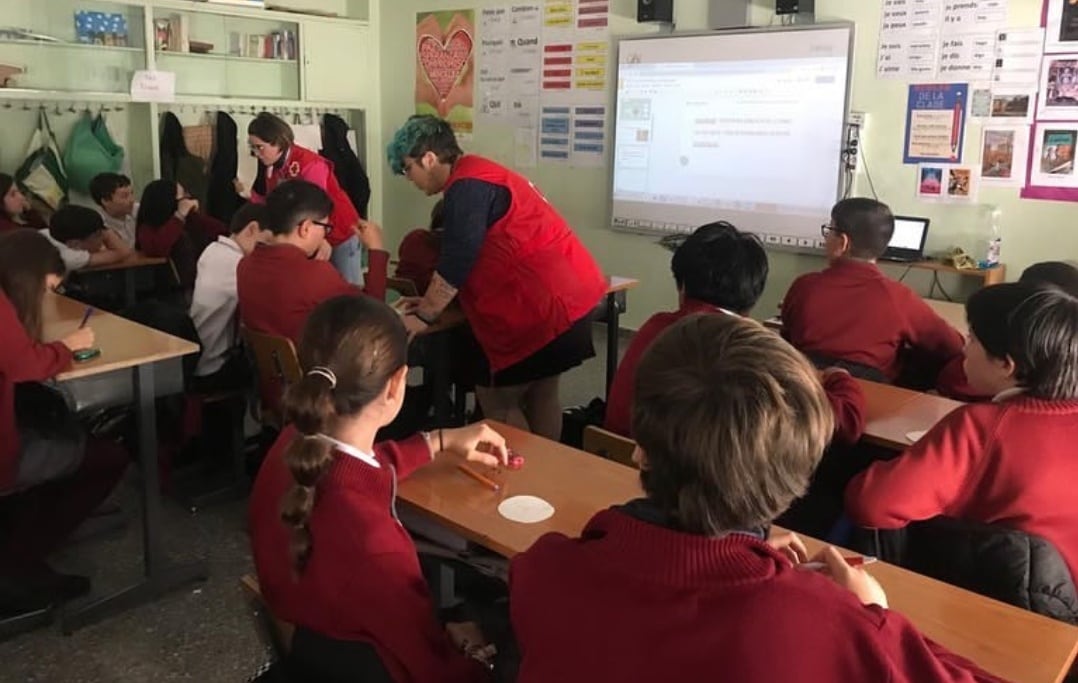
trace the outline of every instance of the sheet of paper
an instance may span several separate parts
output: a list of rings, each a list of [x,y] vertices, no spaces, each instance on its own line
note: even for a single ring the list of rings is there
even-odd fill
[[[940,40],[939,79],[966,79],[985,80],[991,77],[995,58],[995,47],[996,35],[992,33],[945,34]]]
[[[1078,123],[1072,122],[1037,123],[1033,133],[1033,165],[1030,171],[1030,185],[1034,186],[1078,189],[1078,176],[1075,172],[1075,146],[1078,141]]]
[[[498,512],[505,518],[515,522],[528,524],[541,522],[553,516],[555,509],[550,503],[539,497],[527,495],[512,496],[504,500],[498,505]]]
[[[883,79],[894,79],[907,80],[911,78],[934,79],[938,68],[938,41],[940,22],[942,18],[942,0],[883,0],[877,60],[877,77]]]
[[[542,6],[536,3],[491,7],[480,10],[477,93],[479,102],[479,115],[485,119],[505,123],[515,123],[534,127],[537,119],[537,97],[540,83]]]
[[[1078,120],[1078,53],[1060,54],[1046,55],[1043,61],[1037,112],[1037,118],[1041,120]]]
[[[972,203],[976,201],[979,176],[977,169],[968,165],[927,163],[919,165],[917,179],[916,198],[923,201],[950,203]]]
[[[525,128],[519,127],[515,129],[514,150],[514,164],[517,169],[535,167],[537,162],[537,136],[535,128]]]
[[[1000,127],[996,126],[986,126],[982,131],[980,181],[982,186],[1018,187],[1024,184],[1026,176],[1026,166],[1028,158],[1029,130],[1027,126]]]
[[[154,102],[169,103],[175,101],[176,77],[175,72],[152,70],[138,70],[133,73],[130,88],[130,93],[133,101],[140,102]]]
[[[967,84],[915,84],[909,85],[903,163],[937,162],[952,163],[961,161],[966,116]]]
[[[1042,27],[1030,29],[1006,29],[998,31],[996,35],[995,58],[992,79],[994,83],[1002,85],[1036,87],[1039,81],[1045,31]]]

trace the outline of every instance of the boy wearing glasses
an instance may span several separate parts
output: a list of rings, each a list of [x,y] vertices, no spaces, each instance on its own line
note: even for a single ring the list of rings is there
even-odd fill
[[[297,179],[283,183],[271,192],[265,201],[262,226],[269,234],[266,241],[241,260],[237,268],[237,290],[242,324],[253,331],[286,337],[297,344],[307,316],[320,303],[334,296],[364,294],[381,300],[385,297],[388,255],[384,249],[381,228],[372,222],[360,221],[359,237],[369,251],[369,267],[363,288],[348,283],[329,262],[313,259],[331,232],[340,228],[331,224],[328,217],[333,213],[333,203],[327,193],[315,184]]]
[[[829,264],[823,271],[803,275],[795,280],[782,303],[783,335],[795,346],[818,362],[842,362],[859,369],[865,377],[877,372],[890,381],[898,380],[903,371],[903,358],[911,354],[930,369],[940,390],[951,394],[968,395],[962,365],[964,340],[960,334],[938,315],[911,289],[881,272],[875,263],[886,249],[894,231],[894,218],[888,206],[876,200],[865,198],[849,198],[838,202],[832,209],[830,223],[822,227]]]

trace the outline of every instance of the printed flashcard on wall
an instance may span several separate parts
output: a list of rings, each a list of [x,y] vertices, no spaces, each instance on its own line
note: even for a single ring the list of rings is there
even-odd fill
[[[576,29],[583,30],[603,31],[608,28],[609,18],[609,5],[611,0],[578,0],[576,16]]]
[[[938,75],[940,79],[970,78],[975,79],[987,79],[991,76],[995,60],[995,33],[977,33],[946,35],[940,40],[939,69]]]
[[[477,91],[479,116],[498,122],[512,122],[532,127],[536,125],[541,66],[540,38],[542,22],[542,7],[538,4],[521,4],[480,9]]]
[[[981,33],[986,31],[993,32],[1006,26],[1008,6],[1008,0],[945,0],[942,11],[941,28],[943,35],[960,34],[965,33],[970,34]]]
[[[883,79],[933,78],[937,71],[939,26],[942,16],[942,0],[883,0],[877,60],[877,77]]]
[[[607,56],[609,45],[607,41],[576,42],[574,57],[574,72],[573,87],[578,90],[597,91],[601,92],[605,91],[607,83]]]
[[[904,146],[903,163],[961,162],[965,127],[968,84],[957,84],[915,84],[909,86]]]
[[[542,91],[547,92],[563,92],[572,89],[573,65],[573,43],[544,44],[542,55]]]
[[[572,112],[570,106],[543,106],[541,110],[539,137],[539,157],[541,161],[549,163],[568,164],[570,160],[571,142],[571,126]]]
[[[1000,85],[1035,87],[1039,81],[1044,39],[1044,28],[1033,28],[1031,29],[1006,29],[998,31],[996,35],[995,56],[992,79],[993,83]]]
[[[542,26],[544,43],[557,43],[570,42],[575,31],[576,10],[574,0],[544,0]]]
[[[1043,61],[1037,115],[1039,120],[1078,120],[1078,53],[1046,55]]]
[[[980,183],[985,186],[1019,187],[1025,182],[1028,154],[1029,128],[1025,126],[1015,127],[989,127],[984,128],[982,132]]]
[[[604,165],[606,146],[606,106],[575,106],[573,112],[571,165],[577,167],[600,167]]]
[[[947,203],[972,203],[977,199],[978,175],[972,166],[957,164],[921,164],[918,169],[916,195],[918,200]]]

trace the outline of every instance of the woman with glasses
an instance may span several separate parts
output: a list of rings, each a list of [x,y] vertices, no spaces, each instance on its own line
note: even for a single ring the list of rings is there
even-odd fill
[[[193,288],[197,269],[197,261],[203,250],[219,236],[228,235],[228,226],[217,219],[201,212],[198,200],[190,196],[182,185],[175,181],[162,179],[151,182],[144,189],[136,219],[136,246],[146,256],[171,258],[184,291]]]
[[[333,203],[333,211],[328,222],[336,228],[327,234],[327,242],[316,258],[329,260],[349,283],[362,284],[361,250],[359,234],[360,217],[351,200],[341,187],[334,173],[332,163],[314,151],[295,144],[293,131],[287,123],[273,114],[262,112],[248,124],[248,141],[252,153],[259,161],[259,174],[250,193],[251,202],[264,203],[265,197],[283,182],[294,179],[301,179],[318,186],[328,194]]]

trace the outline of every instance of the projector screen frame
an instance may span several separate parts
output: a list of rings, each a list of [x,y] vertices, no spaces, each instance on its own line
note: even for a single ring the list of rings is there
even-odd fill
[[[744,34],[781,34],[794,32],[842,29],[847,31],[848,40],[846,56],[847,64],[840,141],[838,172],[835,181],[835,202],[843,197],[845,190],[845,181],[848,172],[843,157],[845,152],[851,105],[856,27],[853,22],[844,20],[829,20],[817,23],[768,26],[752,26],[675,32],[655,34],[636,34],[618,37],[615,59],[615,79],[620,79],[622,45],[644,40],[669,40],[681,38]],[[615,232],[661,237],[680,235],[686,236],[696,229],[699,225],[685,226],[673,231],[646,227],[614,225],[615,164],[617,151],[618,87],[613,93],[613,142],[609,180],[608,205],[608,228]],[[823,235],[813,238],[811,245],[805,243],[806,237],[796,243],[774,241],[771,236],[757,233],[766,249],[780,251],[818,255],[823,253]],[[716,215],[715,220],[725,220],[722,216]]]

